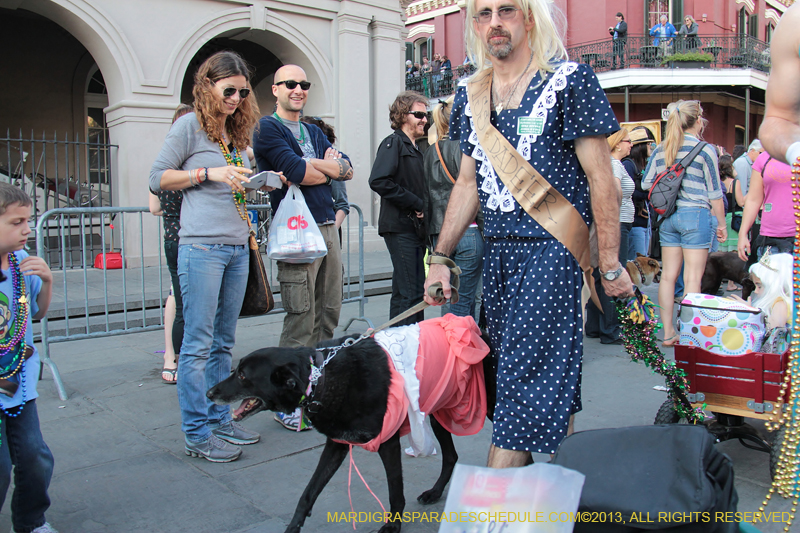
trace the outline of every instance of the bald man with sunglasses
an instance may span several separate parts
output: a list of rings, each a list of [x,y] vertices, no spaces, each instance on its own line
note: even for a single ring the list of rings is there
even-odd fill
[[[336,226],[331,182],[353,179],[353,170],[348,157],[334,149],[321,129],[315,125],[300,122],[300,118],[312,87],[302,67],[286,64],[275,72],[272,90],[277,100],[277,108],[273,114],[262,117],[254,137],[254,149],[259,171],[270,170],[282,173],[283,187],[270,192],[273,211],[277,210],[290,184],[298,185],[327,245],[328,255],[309,264],[292,264],[278,261],[278,275],[285,315],[280,341],[282,347],[315,347],[319,341],[331,339],[338,324],[342,298],[342,275],[341,250]],[[279,423],[290,429],[297,429],[301,417],[297,414],[280,417]]]

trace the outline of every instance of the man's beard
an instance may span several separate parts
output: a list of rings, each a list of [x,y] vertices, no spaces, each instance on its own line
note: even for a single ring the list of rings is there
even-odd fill
[[[499,59],[505,59],[513,50],[513,46],[510,33],[502,30],[492,30],[487,39],[487,51],[490,55]],[[498,36],[508,38],[508,43],[500,45],[491,45],[491,39]]]

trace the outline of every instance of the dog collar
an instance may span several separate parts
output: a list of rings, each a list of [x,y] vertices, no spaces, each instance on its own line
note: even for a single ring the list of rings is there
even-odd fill
[[[634,260],[633,262],[640,274],[641,279],[641,283],[644,285],[646,281],[646,277],[641,267],[638,262],[639,261]]]
[[[310,368],[309,381],[305,393],[300,401],[299,406],[302,410],[306,409],[311,413],[317,413],[320,403],[312,399],[316,391],[322,388],[324,383],[324,374],[321,370],[323,360],[322,352],[316,351],[314,357],[309,357]]]

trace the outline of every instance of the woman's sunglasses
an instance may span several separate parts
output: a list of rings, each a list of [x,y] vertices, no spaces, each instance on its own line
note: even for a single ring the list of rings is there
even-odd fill
[[[299,85],[302,91],[306,91],[310,89],[311,83],[308,81],[300,81],[300,82],[293,80],[286,80],[275,83],[275,85],[279,85],[284,84],[288,90],[293,90]]]
[[[223,98],[229,98],[238,92],[241,99],[247,98],[251,92],[251,89],[247,88],[238,89],[238,90],[234,87],[227,87],[222,90]]]
[[[419,111],[415,111],[413,112],[412,112],[407,113],[414,116],[414,117],[418,119],[422,119],[427,117],[427,113],[425,112]]]

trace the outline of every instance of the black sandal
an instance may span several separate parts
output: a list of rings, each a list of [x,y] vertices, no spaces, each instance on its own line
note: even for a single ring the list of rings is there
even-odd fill
[[[169,384],[173,384],[173,385],[177,383],[177,368],[171,369],[166,368],[162,368],[161,375],[162,382]],[[170,376],[172,379],[166,379],[165,374]]]

